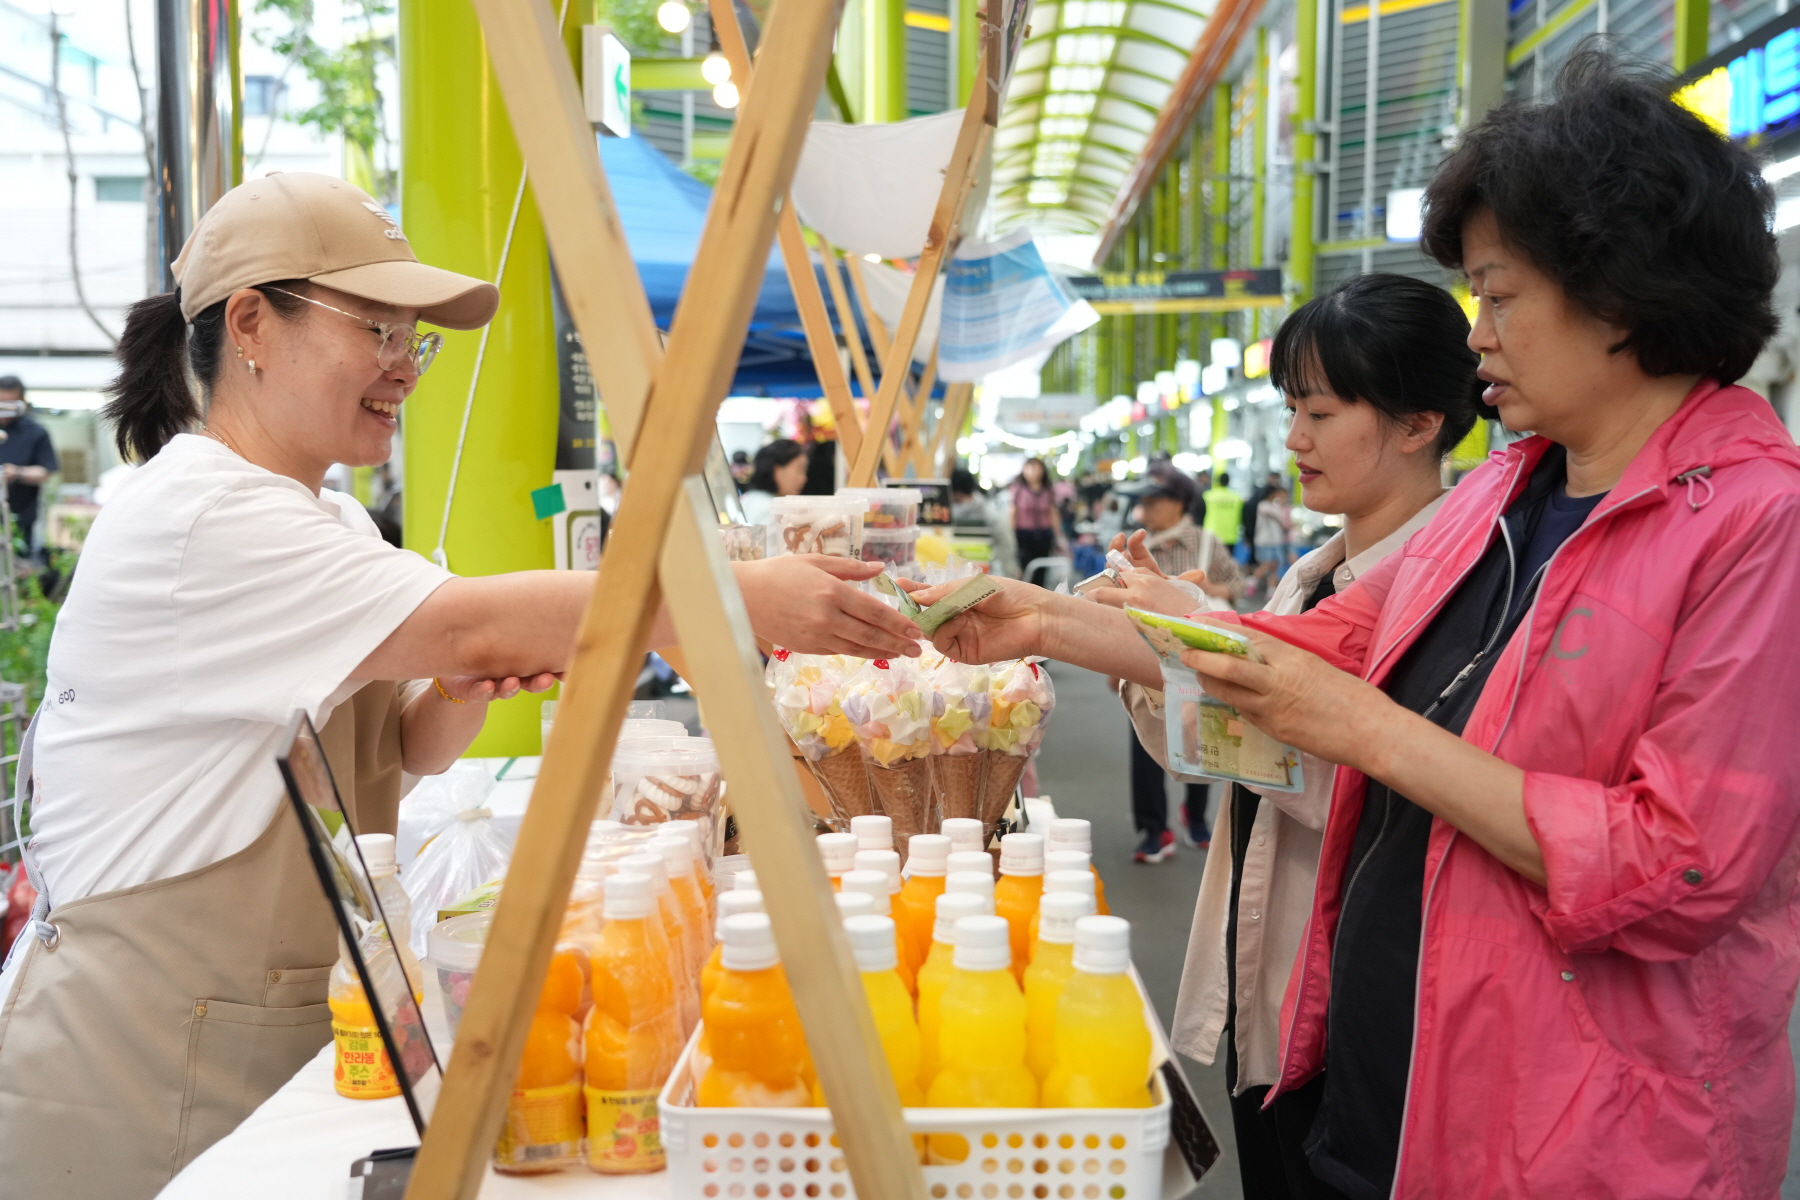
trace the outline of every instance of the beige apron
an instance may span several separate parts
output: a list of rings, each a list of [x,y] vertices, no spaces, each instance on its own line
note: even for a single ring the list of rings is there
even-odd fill
[[[57,908],[24,941],[20,978],[0,1016],[0,1191],[9,1196],[86,1200],[150,1200],[192,1158],[231,1131],[329,1041],[328,977],[337,952],[336,926],[285,795],[267,829],[246,849],[195,872],[81,899]],[[393,682],[370,683],[335,710],[320,736],[356,830],[393,832],[400,792],[399,693]]]

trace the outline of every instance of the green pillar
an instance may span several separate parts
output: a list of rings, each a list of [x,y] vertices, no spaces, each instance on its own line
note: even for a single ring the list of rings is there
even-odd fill
[[[402,220],[413,250],[428,264],[491,280],[495,278],[522,162],[471,4],[436,0],[401,0],[398,48],[402,134]],[[550,525],[535,516],[529,492],[550,483],[558,425],[558,387],[547,244],[529,188],[521,205],[463,450],[446,542],[449,566],[458,575],[473,576],[553,566]],[[444,331],[445,348],[404,408],[404,526],[406,547],[428,556],[436,546],[480,331]],[[539,753],[539,696],[492,704],[484,731],[469,750],[472,756],[524,755]],[[579,26],[591,5],[572,3],[568,22]]]
[[[1232,93],[1231,84],[1221,83],[1214,88],[1212,139],[1212,174],[1214,183],[1211,202],[1213,228],[1211,240],[1214,269],[1229,269],[1229,252],[1230,175],[1231,171],[1230,157]]]
[[[1315,229],[1314,206],[1316,181],[1315,164],[1317,33],[1317,0],[1297,0],[1296,21],[1297,80],[1293,133],[1293,159],[1291,217],[1288,275],[1296,304],[1310,299],[1314,288]]]
[[[1257,48],[1254,61],[1256,74],[1253,91],[1252,160],[1252,229],[1249,264],[1254,267],[1264,266],[1265,234],[1267,113],[1270,98],[1268,85],[1269,69],[1267,28],[1258,26],[1257,32]]]
[[[952,10],[953,18],[954,60],[953,65],[956,73],[958,105],[966,107],[974,92],[981,40],[978,0],[953,0]]]
[[[849,120],[870,121],[876,118],[867,108],[868,64],[865,49],[865,27],[868,23],[868,0],[851,0],[842,7],[834,60],[837,75],[854,111]]]
[[[859,0],[864,19],[862,25],[864,64],[863,120],[870,122],[890,122],[904,120],[908,114],[906,99],[906,63],[905,0]]]
[[[1672,54],[1672,68],[1678,75],[1709,55],[1709,0],[1675,0]]]

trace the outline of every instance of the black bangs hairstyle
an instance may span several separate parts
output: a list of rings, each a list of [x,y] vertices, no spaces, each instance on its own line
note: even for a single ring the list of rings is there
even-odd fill
[[[806,453],[806,448],[795,440],[782,438],[774,441],[760,448],[755,456],[752,474],[744,486],[744,491],[762,491],[771,494],[778,494],[778,486],[774,478],[775,470],[786,466],[795,459]]]
[[[1367,403],[1394,422],[1416,413],[1441,413],[1444,419],[1434,447],[1440,459],[1466,436],[1484,410],[1479,398],[1484,386],[1475,375],[1480,359],[1468,346],[1469,321],[1455,299],[1442,288],[1405,276],[1375,272],[1352,277],[1330,293],[1306,303],[1284,321],[1272,341],[1269,379],[1286,396],[1297,398],[1328,391],[1346,402]]]
[[[1503,240],[1561,286],[1574,304],[1627,332],[1611,350],[1631,352],[1650,376],[1701,375],[1729,385],[1744,375],[1777,327],[1771,296],[1780,272],[1776,239],[1770,231],[1774,197],[1754,158],[1672,99],[1668,77],[1647,68],[1622,66],[1596,39],[1586,39],[1558,73],[1554,103],[1509,103],[1492,111],[1441,165],[1427,187],[1421,248],[1447,268],[1463,269],[1462,231],[1470,218],[1491,211]]]

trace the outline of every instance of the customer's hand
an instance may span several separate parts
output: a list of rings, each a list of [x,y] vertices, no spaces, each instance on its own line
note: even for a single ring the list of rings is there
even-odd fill
[[[1180,617],[1207,606],[1189,591],[1162,575],[1134,570],[1120,575],[1121,587],[1097,587],[1087,594],[1091,599],[1114,608],[1130,607]]]
[[[1119,551],[1125,554],[1130,560],[1134,569],[1166,578],[1166,574],[1146,547],[1147,531],[1141,529],[1133,532],[1128,536],[1122,533],[1114,536],[1109,546],[1110,550]]]
[[[985,663],[1047,653],[1048,612],[1058,599],[1068,599],[1024,581],[995,577],[1001,590],[974,608],[945,623],[931,640],[938,650],[958,662]],[[952,593],[966,581],[959,580],[912,592],[913,600],[925,608]]]
[[[849,581],[867,580],[879,574],[883,564],[823,555],[790,555],[757,561],[732,563],[756,636],[779,646],[803,653],[846,654],[869,658],[918,656],[920,631],[908,618],[880,600],[853,587]]]

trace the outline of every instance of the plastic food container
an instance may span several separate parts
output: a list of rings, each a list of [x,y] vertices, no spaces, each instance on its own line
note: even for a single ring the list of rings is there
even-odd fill
[[[862,499],[816,496],[776,497],[771,501],[766,541],[766,557],[813,553],[852,558],[861,557],[865,503]]]
[[[754,561],[765,558],[767,530],[763,525],[733,525],[721,526],[720,533],[729,561]]]
[[[655,826],[674,820],[694,820],[700,825],[703,858],[709,868],[717,844],[716,834],[724,796],[723,780],[712,739],[689,737],[635,741],[619,745],[612,762],[612,797],[610,817],[628,826]]]
[[[918,526],[907,528],[865,528],[862,556],[863,561],[880,562],[896,567],[915,562],[915,547],[921,532]]]
[[[454,1037],[467,1000],[473,978],[482,956],[493,917],[492,908],[451,918],[432,927],[428,937],[429,957],[434,966],[448,1024]]]
[[[864,531],[878,529],[902,529],[918,525],[918,513],[924,495],[919,489],[898,487],[859,489],[840,489],[836,494],[839,499],[864,500],[868,506],[864,519]]]

